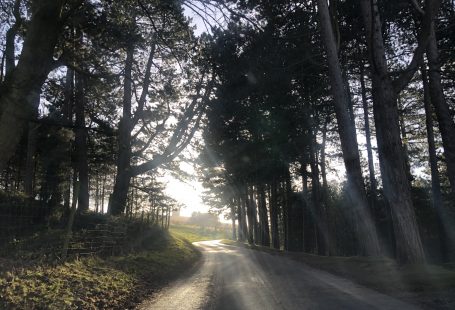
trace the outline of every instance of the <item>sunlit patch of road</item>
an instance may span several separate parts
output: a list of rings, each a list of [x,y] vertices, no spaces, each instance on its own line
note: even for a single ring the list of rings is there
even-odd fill
[[[203,260],[197,268],[188,276],[183,278],[154,296],[149,300],[140,305],[139,309],[173,309],[177,310],[198,309],[218,309],[222,310],[249,309],[368,309],[395,309],[406,310],[417,309],[417,307],[383,294],[379,293],[356,284],[350,281],[310,267],[283,257],[239,247],[225,245],[215,240],[195,243],[203,253]]]

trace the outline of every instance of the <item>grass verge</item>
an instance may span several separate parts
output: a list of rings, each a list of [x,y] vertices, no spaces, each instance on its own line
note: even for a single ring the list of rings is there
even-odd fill
[[[31,264],[27,262],[22,263],[4,258],[0,259],[0,309],[122,309],[133,308],[144,297],[178,276],[193,265],[200,256],[198,250],[189,242],[180,236],[172,233],[164,235],[161,241],[154,244],[152,249],[123,256],[110,257],[105,259],[97,257],[90,257],[78,259],[61,264],[39,263]]]
[[[267,247],[255,246],[230,240],[224,240],[221,242],[230,245],[240,246],[262,251],[275,255],[284,256],[308,265],[314,268],[320,269],[351,280],[362,285],[393,296],[417,303],[424,308],[429,309],[455,309],[455,270],[451,266],[429,265],[416,265],[400,266],[392,259],[380,257],[339,257],[333,256],[329,257],[313,255],[299,252],[285,252],[271,249]]]

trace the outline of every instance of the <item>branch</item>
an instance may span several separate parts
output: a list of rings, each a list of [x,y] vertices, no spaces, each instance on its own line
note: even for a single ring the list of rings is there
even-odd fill
[[[105,121],[100,119],[95,115],[89,112],[89,116],[92,121],[99,126],[100,130],[110,136],[112,136],[116,135],[115,129],[110,126],[108,122]]]
[[[168,104],[168,111],[167,115],[160,124],[156,125],[155,130],[155,132],[150,136],[148,140],[142,148],[132,153],[133,156],[138,156],[142,153],[150,146],[153,141],[158,135],[164,131],[165,127],[165,125],[170,116],[170,108]],[[134,139],[137,138],[137,135],[135,135]]]
[[[196,95],[184,115],[174,132],[168,145],[162,154],[158,154],[153,157],[153,159],[137,166],[131,167],[130,173],[132,177],[140,175],[151,170],[155,169],[161,165],[168,163],[180,154],[186,147],[189,144],[198,128],[205,110],[202,106],[199,110],[194,108],[200,98],[201,97]],[[204,95],[202,98],[202,103],[206,102],[210,96],[214,85],[214,80],[213,77],[206,87]],[[194,125],[191,129],[190,132],[185,135],[188,129],[189,123],[197,112],[199,113]],[[200,91],[201,85],[197,85]]]
[[[427,0],[427,3],[425,12],[426,12],[423,18],[420,32],[418,36],[418,45],[413,54],[412,60],[407,67],[393,83],[394,89],[397,94],[407,86],[417,70],[421,62],[424,53],[428,44],[430,37],[431,30],[433,25],[433,19],[438,10],[442,0]]]
[[[424,15],[425,15],[425,12],[420,6],[417,2],[417,0],[410,0],[410,1],[413,6],[417,11],[419,14]]]
[[[132,123],[132,127],[134,127],[138,122],[142,114],[147,96],[148,96],[148,92],[151,81],[151,69],[153,62],[154,57],[156,48],[156,46],[153,42],[152,45],[151,49],[147,63],[146,68],[144,79],[142,87],[142,91],[141,96],[138,102],[138,106],[133,118]]]

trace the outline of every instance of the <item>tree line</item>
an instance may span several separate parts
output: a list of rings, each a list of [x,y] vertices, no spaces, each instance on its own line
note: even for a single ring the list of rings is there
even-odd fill
[[[87,212],[90,208],[116,216],[141,212],[144,208],[168,217],[173,201],[163,195],[158,168],[178,169],[177,159],[201,127],[204,143],[200,144],[199,173],[208,190],[205,201],[230,211],[237,238],[262,245],[327,255],[392,255],[401,263],[422,263],[430,256],[449,261],[454,255],[455,130],[453,106],[454,80],[453,25],[455,6],[452,0],[398,1],[356,0],[270,1],[169,1],[147,0],[107,1],[75,0],[6,0],[1,2],[0,51],[0,163],[1,189],[7,193],[21,193],[30,201],[39,201],[48,215]],[[183,9],[189,10],[209,32],[197,37]]]
[[[455,8],[453,1],[354,1],[320,0],[296,2],[295,1],[232,1],[234,9],[251,18],[247,21],[241,19],[231,22],[226,30],[215,31],[210,53],[217,77],[215,99],[209,106],[204,130],[205,146],[199,159],[202,165],[201,178],[207,188],[207,199],[230,212],[233,225],[237,225],[236,238],[261,245],[327,255],[391,255],[401,263],[423,263],[429,257],[445,260],[453,259],[455,241],[454,226],[454,165],[455,129],[453,103],[453,32]],[[342,165],[345,172],[345,179],[330,182],[328,178]],[[358,137],[367,140],[359,146]],[[374,165],[379,160],[379,169]]]

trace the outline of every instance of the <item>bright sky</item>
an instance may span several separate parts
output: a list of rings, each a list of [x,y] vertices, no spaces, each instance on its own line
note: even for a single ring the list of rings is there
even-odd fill
[[[203,186],[196,178],[193,180],[183,182],[170,175],[165,175],[163,179],[167,184],[165,193],[185,206],[182,208],[180,214],[183,216],[190,216],[194,212],[209,212],[209,207],[203,204],[201,196],[203,191]],[[195,172],[193,168],[190,164],[186,163],[181,163],[180,168],[186,172],[191,174],[195,176]]]

